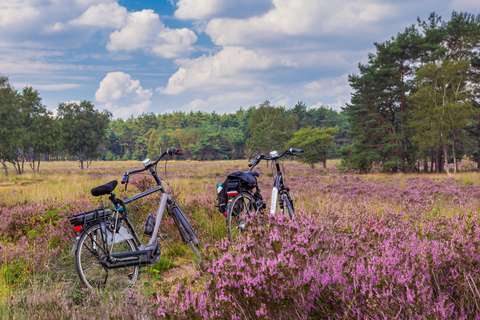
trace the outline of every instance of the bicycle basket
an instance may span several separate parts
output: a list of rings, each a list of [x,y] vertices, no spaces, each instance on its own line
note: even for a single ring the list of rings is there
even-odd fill
[[[75,227],[76,226],[84,226],[84,227],[94,223],[98,221],[102,221],[106,219],[112,215],[112,210],[108,209],[97,209],[93,210],[79,213],[74,215],[69,219],[71,224]]]

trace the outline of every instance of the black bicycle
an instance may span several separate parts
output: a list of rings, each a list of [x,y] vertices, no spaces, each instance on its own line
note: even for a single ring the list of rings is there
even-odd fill
[[[133,285],[137,280],[140,266],[154,264],[160,257],[160,246],[158,240],[158,234],[165,209],[173,219],[183,241],[189,245],[199,260],[201,260],[199,241],[190,223],[187,218],[171,195],[165,191],[157,172],[157,163],[166,156],[181,155],[180,149],[170,148],[154,161],[144,160],[144,168],[132,170],[125,172],[121,182],[127,189],[130,176],[148,171],[155,181],[157,185],[145,191],[123,200],[117,198],[113,192],[118,184],[116,180],[110,182],[92,189],[90,193],[94,196],[109,195],[109,199],[113,205],[113,209],[102,208],[77,214],[69,218],[74,230],[78,235],[75,247],[75,255],[76,269],[83,284],[88,288],[105,288],[114,289],[123,288]],[[151,238],[147,244],[142,244],[137,235],[128,217],[126,205],[147,196],[158,192],[162,193],[156,215],[150,214],[145,224],[144,233]]]
[[[282,214],[286,214],[293,219],[295,214],[293,201],[289,193],[289,189],[284,182],[284,176],[279,161],[283,157],[291,155],[293,156],[303,153],[303,150],[298,148],[290,148],[280,154],[276,151],[270,152],[268,156],[262,154],[258,155],[249,162],[250,171],[234,173],[239,181],[238,187],[230,187],[228,183],[231,173],[227,179],[226,191],[228,198],[227,210],[226,212],[228,237],[230,241],[239,233],[245,229],[248,219],[255,214],[261,212],[267,207],[261,195],[256,179],[259,173],[252,170],[263,160],[272,161],[275,170],[270,209],[270,214],[275,215],[279,206]]]

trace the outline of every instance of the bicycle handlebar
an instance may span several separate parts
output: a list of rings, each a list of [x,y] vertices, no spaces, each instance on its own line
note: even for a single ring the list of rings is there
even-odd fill
[[[295,155],[299,154],[304,153],[304,150],[300,148],[290,148],[285,151],[280,154],[281,155],[271,156],[267,156],[263,154],[258,155],[253,159],[249,162],[248,166],[250,167],[250,170],[254,168],[261,160],[268,160],[272,161],[273,160],[277,160],[287,155]]]
[[[129,176],[132,175],[140,173],[151,169],[156,166],[159,161],[166,156],[183,155],[183,154],[182,150],[177,148],[172,147],[170,148],[169,148],[159,156],[156,160],[152,162],[149,160],[145,162],[144,163],[144,168],[128,170],[124,173],[122,179],[121,183],[125,185],[125,189],[126,191],[127,187],[129,180]],[[153,174],[152,170],[151,173]],[[157,176],[156,181],[158,178]]]

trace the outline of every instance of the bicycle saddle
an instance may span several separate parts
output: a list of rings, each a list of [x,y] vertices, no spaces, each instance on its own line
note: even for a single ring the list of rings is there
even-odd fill
[[[107,183],[96,187],[92,189],[91,190],[91,194],[94,196],[100,196],[104,195],[109,194],[115,189],[118,183],[117,180],[114,180]]]

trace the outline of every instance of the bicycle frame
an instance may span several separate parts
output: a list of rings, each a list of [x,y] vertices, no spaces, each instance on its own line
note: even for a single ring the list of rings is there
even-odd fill
[[[276,172],[274,179],[274,184],[272,189],[270,209],[270,214],[275,216],[276,212],[277,204],[278,202],[282,208],[283,204],[278,201],[278,197],[286,194],[291,204],[291,200],[288,193],[289,189],[284,185],[283,173],[280,167],[279,160],[286,155],[294,155],[298,154],[303,153],[303,149],[295,148],[290,148],[280,154],[276,151],[271,151],[268,157],[262,154],[258,155],[253,159],[249,163],[250,170],[257,166],[260,161],[263,160],[272,161],[275,167]]]
[[[183,240],[187,243],[192,243],[198,246],[199,242],[188,220],[171,195],[165,191],[158,176],[155,167],[151,166],[145,169],[131,171],[136,173],[149,170],[157,185],[145,191],[123,200],[116,199],[115,195],[112,193],[109,198],[113,204],[115,209],[113,231],[108,229],[106,220],[100,222],[101,232],[101,236],[108,238],[102,243],[106,243],[111,248],[104,250],[107,255],[106,260],[101,263],[107,268],[118,268],[139,265],[152,264],[160,255],[158,240],[158,236],[165,210],[172,216]],[[148,244],[142,244],[132,225],[128,219],[126,205],[157,192],[162,193],[156,213],[153,231]],[[136,251],[112,253],[114,244],[130,239],[134,241]],[[121,226],[117,228],[120,214],[122,220],[125,221],[126,227]],[[124,176],[125,183],[128,184],[128,177],[131,172],[127,172]]]
[[[279,162],[277,160],[273,160],[276,171],[276,173],[274,179],[274,184],[272,189],[271,198],[270,213],[271,215],[275,215],[278,202],[278,196],[281,191],[285,190],[285,187],[283,179],[283,174],[281,170]]]

